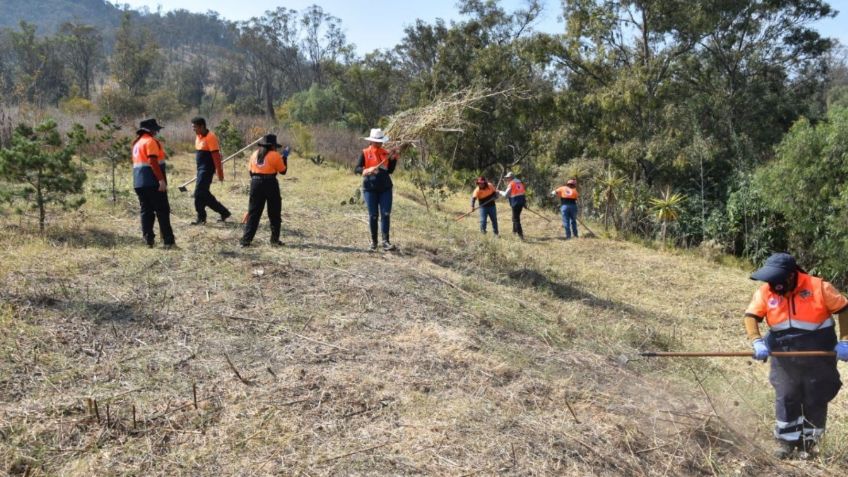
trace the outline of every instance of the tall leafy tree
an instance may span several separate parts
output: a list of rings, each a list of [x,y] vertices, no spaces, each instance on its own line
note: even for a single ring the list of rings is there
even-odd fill
[[[154,68],[160,58],[160,52],[151,32],[145,28],[134,28],[131,17],[127,12],[123,18],[119,29],[116,35],[115,44],[111,59],[111,71],[119,85],[131,95],[142,95],[146,92],[154,74]]]
[[[36,34],[36,26],[21,21],[19,31],[9,31],[8,36],[15,69],[14,78],[14,95],[17,99],[40,105],[55,104],[67,93],[68,87],[64,73],[64,66],[59,55],[59,49],[54,38],[39,38]]]
[[[103,57],[103,48],[102,35],[95,27],[71,22],[62,23],[59,31],[63,47],[65,62],[84,98],[91,99],[91,87],[95,73]]]

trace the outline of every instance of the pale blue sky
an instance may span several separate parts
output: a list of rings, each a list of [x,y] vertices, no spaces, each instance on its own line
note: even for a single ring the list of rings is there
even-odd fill
[[[196,12],[216,11],[229,20],[245,20],[281,6],[300,11],[313,4],[319,5],[327,12],[341,19],[343,27],[349,41],[356,44],[358,53],[363,54],[378,48],[392,48],[402,39],[404,27],[413,24],[417,18],[430,22],[438,18],[448,20],[460,18],[456,6],[456,0],[404,1],[400,0],[291,0],[284,2],[275,0],[116,0],[121,4],[129,4],[132,8],[147,7],[154,12],[159,7],[166,11],[180,8]],[[821,22],[818,26],[823,35],[838,38],[843,45],[848,45],[848,0],[830,0],[831,7],[841,12],[836,18]],[[536,26],[538,31],[559,32],[564,26],[559,19],[561,12],[561,0],[543,0],[544,8],[542,17]],[[524,4],[524,0],[501,0],[502,7],[510,11]]]

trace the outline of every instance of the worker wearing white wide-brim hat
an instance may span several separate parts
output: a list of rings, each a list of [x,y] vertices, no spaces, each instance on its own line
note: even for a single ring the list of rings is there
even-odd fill
[[[507,197],[512,211],[513,234],[518,235],[521,240],[524,240],[523,229],[521,225],[521,213],[526,205],[526,197],[525,199],[526,189],[524,183],[512,172],[508,172],[504,177],[508,182],[506,189],[499,192],[501,196]]]
[[[378,221],[382,229],[382,248],[387,251],[396,249],[390,241],[390,220],[392,204],[392,192],[393,184],[390,176],[395,170],[398,159],[398,151],[389,151],[382,146],[390,140],[381,129],[375,128],[370,130],[370,136],[362,138],[369,142],[369,146],[363,149],[354,171],[363,177],[362,189],[363,195],[369,214],[369,224],[371,240],[369,250],[374,251],[377,247]]]

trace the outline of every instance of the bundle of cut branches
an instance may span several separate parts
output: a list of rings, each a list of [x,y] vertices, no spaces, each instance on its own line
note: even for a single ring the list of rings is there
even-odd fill
[[[471,87],[446,96],[425,106],[402,111],[390,117],[386,133],[394,144],[414,144],[425,139],[430,135],[436,132],[463,132],[466,128],[476,126],[463,119],[463,113],[468,109],[476,109],[476,104],[485,99],[497,96],[507,97],[516,96],[515,89],[510,89],[497,91],[476,87]]]

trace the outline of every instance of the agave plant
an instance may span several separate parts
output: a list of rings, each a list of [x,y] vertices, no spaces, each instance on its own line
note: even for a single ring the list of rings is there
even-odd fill
[[[650,203],[657,219],[661,224],[661,229],[662,243],[666,242],[667,227],[670,222],[674,222],[678,220],[682,203],[686,200],[686,196],[679,193],[672,193],[670,187],[664,191],[660,197],[651,198]]]

